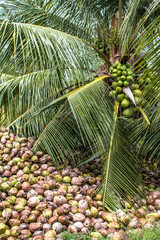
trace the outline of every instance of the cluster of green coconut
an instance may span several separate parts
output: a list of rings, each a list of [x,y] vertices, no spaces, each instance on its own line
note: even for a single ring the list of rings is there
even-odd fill
[[[122,115],[125,117],[130,117],[134,116],[134,113],[138,111],[138,107],[137,107],[141,102],[141,98],[139,97],[141,94],[138,84],[137,85],[134,79],[135,79],[135,75],[133,72],[133,68],[130,64],[129,61],[128,63],[122,65],[119,61],[114,64],[114,65],[110,67],[109,72],[111,73],[112,77],[114,80],[112,83],[112,88],[110,92],[110,96],[114,98],[115,98],[116,101],[120,102],[120,103],[122,110]],[[124,90],[122,89],[126,87],[130,87],[130,90],[131,88],[135,100],[136,106],[134,104],[129,98],[123,91]]]
[[[100,51],[106,54],[108,53],[109,49],[106,42],[103,41],[99,39],[95,39],[94,42],[94,46]]]

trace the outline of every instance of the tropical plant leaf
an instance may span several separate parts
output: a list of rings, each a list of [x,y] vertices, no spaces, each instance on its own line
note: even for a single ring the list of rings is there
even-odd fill
[[[125,119],[118,119],[115,115],[115,119],[112,128],[112,133],[110,142],[110,146],[107,152],[106,156],[106,160],[103,172],[103,178],[102,183],[99,190],[103,195],[103,201],[105,208],[110,211],[114,211],[120,207],[119,196],[120,196],[130,202],[129,196],[135,200],[140,199],[143,195],[141,188],[141,180],[139,177],[139,175],[135,165],[138,165],[138,161],[133,150],[133,143],[128,136],[131,130],[132,122]],[[117,111],[115,109],[115,114]],[[123,204],[123,201],[120,203]]]
[[[18,135],[24,135],[29,136],[33,135],[37,138],[38,138],[48,124],[57,113],[59,107],[63,104],[66,99],[66,97],[61,96],[63,97],[61,97],[57,99],[53,99],[53,97],[46,98],[44,101],[42,101],[34,106],[26,109],[23,114],[17,115],[14,116],[14,121],[10,122],[10,116],[6,119],[4,119],[3,124],[5,123],[8,127],[10,129],[14,130],[14,132]],[[45,107],[49,105],[53,106],[51,108]],[[12,108],[12,105],[10,105],[10,108]]]
[[[53,8],[53,3],[50,2],[50,7],[49,5],[49,1],[46,6],[46,3],[40,4],[39,2],[35,1],[27,2],[29,1],[22,1],[8,0],[3,3],[2,4],[3,9],[8,12],[7,18],[11,21],[14,19],[15,22],[19,22],[28,23],[36,25],[40,25],[46,27],[59,30],[76,36],[81,37],[84,39],[88,39],[87,35],[86,30],[85,28],[81,29],[78,24],[76,25],[67,19],[65,19],[61,16],[59,16],[53,13],[51,9],[51,5]]]
[[[70,158],[74,159],[73,151],[77,149],[78,141],[78,136],[79,135],[75,134],[76,125],[73,120],[74,119],[70,116],[72,113],[72,111],[70,111],[69,105],[66,101],[64,104],[62,104],[58,111],[51,120],[45,128],[45,129],[39,137],[36,143],[33,148],[33,152],[34,150],[36,152],[40,150],[48,153],[51,157],[54,162],[55,166],[59,167],[61,163],[65,163],[65,165],[67,164],[67,160]],[[67,122],[66,120],[67,117]]]
[[[136,70],[141,71],[143,71],[143,74],[139,76],[139,81],[144,78],[151,77],[151,80],[147,86],[146,84],[143,90],[143,97],[145,101],[142,102],[144,102],[143,107],[149,109],[151,105],[153,106],[158,100],[159,102],[159,86],[160,88],[159,82],[160,72],[159,67],[159,63],[160,63],[158,54],[157,54],[160,50],[160,46],[159,31],[158,26],[160,23],[160,17],[158,17],[147,27],[149,28],[144,29],[140,36],[137,36],[133,45],[134,49],[136,49],[134,55],[133,53],[133,57],[138,54],[141,54],[141,56],[137,62],[135,62],[135,66]],[[143,50],[146,49],[146,51]]]
[[[3,82],[0,86],[0,104],[3,110],[1,122],[4,120],[9,124],[22,114],[23,114],[38,103],[45,101],[50,97],[55,98],[60,96],[84,84],[93,80],[90,70],[96,68],[102,62],[98,57],[95,51],[90,48],[84,41],[67,34],[58,31],[29,24],[22,24],[7,22],[1,22],[1,36],[2,36],[0,45],[1,51],[1,58],[0,64],[2,73],[6,72],[16,76],[14,78]],[[91,63],[97,58],[96,65]],[[77,57],[75,51],[77,51]],[[70,61],[72,58],[72,64]]]
[[[1,23],[0,32],[1,37],[0,46],[0,60],[1,72],[13,73],[12,74],[19,70],[20,73],[23,74],[30,72],[40,71],[48,69],[53,70],[57,69],[57,74],[63,73],[64,67],[70,70],[70,74],[74,75],[76,69],[86,70],[90,75],[90,69],[95,69],[99,67],[102,63],[96,52],[84,41],[63,32],[39,26],[29,24],[19,23],[5,21]]]
[[[113,194],[109,194],[109,198],[107,198],[108,202],[106,204],[105,200],[106,202],[106,196],[108,188],[108,184],[110,169],[111,160],[112,154],[112,149],[114,152],[113,147],[113,143],[115,131],[116,124],[118,113],[119,103],[117,102],[115,102],[114,111],[114,120],[113,127],[110,139],[110,144],[109,146],[107,160],[105,164],[106,165],[104,169],[105,173],[104,175],[105,175],[103,180],[105,181],[102,183],[103,187],[103,202],[109,209],[111,212],[111,208],[108,206],[111,204],[112,208],[115,204],[115,198],[111,198],[113,197]],[[112,192],[111,190],[110,193]]]
[[[141,107],[139,105],[139,109],[142,114],[148,125],[150,125],[150,122],[147,116]]]
[[[102,108],[101,119],[96,128],[96,123],[90,118],[89,120],[93,127],[95,128],[94,133],[98,137],[93,140],[90,130],[87,132],[91,136],[89,136],[80,130],[87,128],[86,123],[89,125],[87,118],[89,113],[91,117],[94,108],[100,111],[101,107],[103,103],[103,99],[101,95],[104,90],[103,80],[107,76],[97,79],[93,82],[85,86],[71,92],[66,95],[70,108],[66,107],[68,112],[64,114],[61,118],[57,120],[57,113],[55,118],[52,119],[39,138],[34,148],[35,152],[39,149],[43,150],[43,151],[47,150],[52,157],[54,161],[56,156],[54,151],[58,148],[58,144],[63,151],[66,149],[70,149],[71,153],[75,149],[73,145],[72,149],[68,147],[72,144],[70,142],[68,145],[68,140],[69,142],[71,138],[74,144],[75,142],[75,134],[73,134],[73,129],[77,129],[77,123],[79,128],[79,124],[83,117],[83,125],[79,129],[80,134],[76,136],[78,143],[78,139],[82,139],[84,145],[86,146],[92,144],[93,146],[92,150],[97,152],[97,148],[102,150],[103,144],[99,142],[100,138],[100,133],[97,133],[96,129],[101,126],[101,131],[104,134],[105,129],[103,129],[103,125],[105,125],[105,121],[103,124],[103,117],[102,113],[105,114],[108,119],[110,116],[107,117],[107,112]],[[88,110],[87,115],[85,116],[86,112],[84,112],[84,116],[81,116],[81,120],[77,120],[77,116],[75,119],[75,111],[81,112],[84,107],[83,104],[85,104],[85,106]],[[89,91],[94,92],[96,90],[97,96],[93,95],[91,99],[88,94],[88,101],[86,101],[86,95]],[[67,158],[61,152],[61,157],[63,160]],[[96,98],[100,101],[94,106]],[[51,108],[53,106],[51,102],[47,108]],[[76,100],[78,100],[80,95],[82,97],[80,102]],[[72,119],[72,123],[70,125],[68,119]],[[73,99],[76,99],[73,106]],[[84,121],[84,117],[86,118],[87,123]],[[66,123],[69,129],[67,132]],[[53,143],[49,140],[53,138]],[[108,127],[106,123],[107,131],[109,126]],[[56,143],[56,142],[58,138],[58,143]],[[54,131],[56,133],[54,136]],[[88,145],[87,142],[87,138],[88,140]],[[58,165],[58,162],[55,163]],[[61,115],[61,110],[60,113]],[[53,131],[53,136],[52,134]]]
[[[113,107],[108,105],[109,101],[108,97],[104,95],[103,99],[102,97],[101,82],[93,83],[89,84],[90,86],[79,91],[72,95],[68,98],[69,102],[78,126],[81,133],[81,137],[85,136],[91,149],[93,153],[92,157],[100,155],[102,162],[106,161],[104,169],[103,180],[101,191],[103,188],[103,200],[106,208],[112,211],[120,207],[117,201],[116,194],[119,193],[124,197],[128,194],[135,197],[136,196],[138,200],[141,195],[141,191],[136,187],[140,185],[140,179],[138,179],[138,174],[135,168],[137,161],[134,152],[131,151],[132,147],[132,143],[127,137],[123,137],[129,135],[129,129],[126,134],[127,128],[121,127],[124,122],[121,123],[122,120],[117,120],[117,109],[116,114],[113,114]],[[77,109],[76,106],[80,106]],[[98,93],[101,92],[101,95]]]
[[[124,18],[123,23],[121,27],[121,34],[120,32],[121,38],[121,55],[122,59],[126,54],[129,54],[130,46],[135,38],[140,35],[140,31],[141,33],[144,29],[145,23],[147,22],[148,18],[152,16],[155,11],[159,8],[159,1],[157,0],[151,1],[149,7],[143,12],[143,16],[139,19],[137,19],[137,13],[141,7],[141,1],[139,0],[135,0],[133,1],[132,1],[128,8]],[[138,28],[138,32],[137,30]]]
[[[85,78],[86,82],[89,82],[93,79],[88,76],[86,72],[75,70],[75,74],[74,77],[71,75],[69,70],[64,69],[63,74],[57,76],[57,71],[52,71],[48,70],[38,71],[26,74],[21,76],[15,77],[12,76],[10,80],[5,80],[0,86],[0,107],[4,107],[5,111],[2,117],[1,121],[8,119],[9,124],[13,121],[19,116],[32,107],[35,107],[39,103],[45,101],[50,98],[54,99],[72,90],[81,85],[84,80],[81,80],[82,74]]]
[[[154,162],[154,161],[159,162],[160,156],[160,141],[159,137],[160,125],[160,104],[158,103],[151,108],[147,111],[147,115],[149,116],[150,125],[147,125],[144,119],[142,118],[141,118],[135,122],[135,125],[136,131],[132,132],[130,136],[133,142],[135,142],[138,147],[139,151],[138,152],[138,156],[140,159],[142,155],[145,159],[146,158],[149,156],[150,160]]]
[[[95,80],[84,87],[81,87],[60,97],[55,99],[49,98],[28,110],[9,125],[9,128],[12,128],[16,132],[27,135],[31,135],[34,134],[34,136],[39,137],[33,150],[35,151],[42,150],[49,153],[57,167],[62,162],[66,163],[67,156],[74,158],[72,153],[77,149],[78,149],[78,143],[83,141],[83,144],[88,147],[89,141],[87,144],[87,135],[82,135],[77,127],[77,123],[74,117],[70,102],[71,97],[81,94],[86,91],[96,91],[99,95],[100,100],[102,101],[101,91],[105,92],[104,91],[103,79],[106,79],[107,76]],[[100,133],[97,140],[96,148],[94,144],[96,141],[92,144],[95,153],[97,149],[102,149],[103,145],[98,142],[98,139],[100,139]],[[77,102],[74,111],[81,107],[81,104]],[[89,100],[87,108],[90,108],[90,103],[91,105],[94,98]],[[69,155],[68,150],[72,154]],[[103,123],[99,123],[99,127],[100,125]],[[101,131],[105,131],[102,128]],[[55,150],[59,147],[59,150]],[[56,154],[58,155],[56,160]],[[101,128],[104,126],[102,124]],[[98,85],[99,87],[97,91]],[[103,112],[104,115],[104,109]]]
[[[94,143],[96,148],[97,144],[98,142],[101,149],[103,146],[102,138],[108,140],[106,133],[111,131],[110,130],[110,126],[112,117],[112,113],[111,112],[112,106],[110,98],[104,95],[104,90],[103,77],[101,80],[101,78],[83,87],[78,91],[77,91],[73,94],[71,94],[68,98],[69,103],[73,112],[73,114],[78,126],[81,133],[81,138],[84,139],[84,135],[91,147]],[[79,105],[78,109],[76,106]],[[107,121],[103,120],[106,119]]]

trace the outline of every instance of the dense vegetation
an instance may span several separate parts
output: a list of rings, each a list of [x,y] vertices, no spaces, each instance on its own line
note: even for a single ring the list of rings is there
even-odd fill
[[[70,160],[73,165],[80,166],[98,158],[104,166],[102,183],[98,190],[102,193],[104,206],[111,211],[119,208],[118,195],[128,199],[128,195],[136,197],[142,196],[141,185],[138,166],[140,159],[149,156],[152,161],[158,161],[160,152],[160,142],[158,133],[160,129],[159,97],[160,81],[159,58],[158,54],[160,46],[159,41],[159,28],[160,20],[159,1],[143,1],[137,0],[129,1],[100,1],[70,0],[66,1],[48,0],[44,1],[32,0],[17,1],[7,0],[1,4],[5,18],[0,24],[0,67],[1,79],[0,92],[1,122],[18,134],[27,136],[34,135],[38,139],[32,150],[36,151],[41,150],[49,154],[58,168],[63,162],[65,166]],[[121,107],[113,93],[111,97],[108,93],[112,90],[113,75],[109,68],[118,61],[123,65],[130,63],[133,73],[132,80],[142,90],[139,97],[143,100],[134,117],[128,118],[121,115]],[[103,64],[107,76],[95,78],[101,71]],[[132,105],[131,93],[129,93],[128,100]]]

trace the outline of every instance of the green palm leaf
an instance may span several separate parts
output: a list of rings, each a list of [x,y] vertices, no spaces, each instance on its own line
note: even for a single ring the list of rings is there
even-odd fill
[[[109,116],[107,116],[106,107],[103,102],[104,89],[103,80],[107,77],[105,76],[90,83],[84,87],[79,88],[68,93],[59,98],[52,100],[47,99],[43,102],[28,110],[9,125],[9,128],[11,128],[18,132],[29,135],[33,134],[37,136],[41,133],[34,147],[34,152],[40,149],[50,154],[57,167],[61,161],[66,162],[66,156],[70,156],[63,153],[68,149],[69,152],[75,151],[78,146],[79,139],[81,139],[84,145],[87,146],[92,145],[92,150],[96,155],[98,150],[104,152],[104,144],[101,137],[102,133],[105,140],[105,131],[109,131],[110,127],[108,123],[102,120],[105,114],[108,119],[111,117],[110,107],[113,106],[105,101],[106,105],[108,105],[108,112]],[[80,116],[81,120],[85,117],[87,122],[82,123],[83,131],[87,127],[86,123],[91,124],[89,130],[86,135],[81,130],[81,128],[77,128],[80,130],[76,132],[78,122],[75,116],[75,111],[81,112],[84,107],[79,100],[79,98],[82,94],[82,98],[83,104],[93,112],[94,108],[98,110],[101,117],[100,122],[94,122],[90,116],[89,123],[87,119],[88,115],[92,116],[90,112],[86,116],[86,111],[84,116]],[[88,98],[88,103],[86,100],[86,95],[91,91],[92,93],[96,92],[97,98],[94,94],[92,98]],[[73,98],[75,100],[77,95],[78,99],[74,103],[77,104],[73,106]],[[92,133],[93,129],[90,128],[94,127],[95,131],[93,136]],[[45,130],[43,131],[42,123],[44,124]],[[102,104],[104,105],[101,111],[100,111]],[[63,101],[68,100],[68,104]],[[96,138],[92,138],[95,134]],[[99,100],[96,104],[96,99]],[[95,116],[96,121],[98,116]],[[100,132],[95,130],[100,129]],[[90,134],[89,139],[87,134]],[[74,141],[76,137],[77,141]],[[75,142],[77,143],[75,146]]]
[[[84,136],[85,136],[90,146],[95,145],[96,148],[98,142],[101,147],[99,148],[103,147],[102,137],[106,142],[108,141],[108,137],[106,135],[107,132],[110,132],[110,124],[112,124],[112,113],[110,112],[112,108],[112,103],[109,97],[105,95],[104,89],[104,85],[102,79],[100,78],[89,84],[83,87],[78,91],[77,91],[73,94],[69,95],[68,100],[75,119],[80,130],[82,139],[84,139],[83,135]],[[103,120],[106,118],[107,121]],[[75,106],[79,106],[78,108]]]
[[[67,162],[68,161],[65,160],[70,158],[74,159],[73,150],[77,149],[78,141],[77,130],[75,135],[75,132],[76,126],[71,116],[72,112],[69,107],[68,103],[63,103],[65,104],[62,104],[58,111],[51,120],[48,124],[45,129],[39,137],[38,140],[34,146],[33,151],[37,152],[35,151],[41,150],[48,153],[51,156],[54,163],[57,167],[62,163],[64,162],[66,166]]]
[[[101,134],[107,139],[105,135],[105,131],[110,131],[109,123],[105,122],[103,118],[105,116],[108,120],[111,116],[110,110],[112,105],[106,101],[105,102],[108,106],[108,112],[106,112],[106,107],[103,100],[102,96],[102,92],[104,92],[103,86],[103,80],[105,77],[98,79],[87,85],[65,95],[63,98],[66,97],[68,101],[70,108],[70,114],[72,113],[73,117],[72,121],[74,121],[78,127],[79,131],[79,137],[82,141],[84,146],[90,146],[93,152],[96,152],[104,147],[102,140]],[[48,130],[48,125],[45,130],[41,135],[36,144],[37,147],[41,147],[41,139],[45,139],[46,134]],[[55,101],[52,102],[38,114],[42,114],[45,109],[51,109],[55,105]],[[97,114],[102,117],[97,121],[99,116],[94,114],[94,119],[92,119],[93,110],[97,110]],[[97,93],[95,94],[91,96],[88,92]],[[64,122],[64,123],[68,124],[67,123],[68,116]],[[51,127],[55,122],[51,120]],[[51,144],[49,144],[47,150],[51,148]],[[66,134],[64,129],[62,133]],[[69,134],[72,135],[72,129]],[[85,111],[85,109],[86,108],[89,110]],[[97,103],[96,100],[100,100]],[[87,94],[89,96],[86,98]],[[67,141],[67,137],[65,140]],[[65,115],[64,118],[65,120]],[[72,123],[71,128],[72,128]]]
[[[114,121],[112,127],[112,132],[110,138],[110,146],[106,149],[105,160],[105,165],[103,171],[103,177],[101,186],[99,188],[100,193],[103,195],[103,201],[105,208],[110,211],[114,211],[119,208],[121,208],[121,204],[124,204],[123,199],[121,203],[119,201],[120,196],[130,202],[129,196],[135,199],[135,200],[140,199],[143,195],[140,189],[141,184],[141,180],[139,177],[136,167],[138,165],[138,161],[133,150],[133,143],[128,136],[134,129],[130,126],[132,126],[132,121],[125,119],[121,119],[117,118],[118,110],[118,106],[116,103],[114,114]]]
[[[133,57],[138,54],[141,54],[141,56],[137,62],[135,62],[136,68],[136,70],[141,71],[143,70],[143,75],[140,75],[139,80],[145,78],[148,74],[153,77],[152,78],[148,85],[144,87],[143,92],[143,97],[146,101],[144,103],[144,107],[150,108],[150,106],[155,104],[159,99],[159,86],[160,88],[159,81],[160,73],[159,66],[159,62],[160,64],[158,53],[160,48],[160,44],[159,33],[158,24],[160,24],[160,17],[157,17],[141,34],[141,35],[136,38],[133,46],[136,50],[134,54],[133,53]],[[146,49],[146,51],[143,50]]]
[[[149,156],[150,160],[154,161],[159,162],[160,152],[160,141],[159,137],[160,125],[160,108],[159,103],[157,103],[151,108],[147,111],[147,115],[149,116],[151,124],[150,126],[147,126],[143,118],[138,120],[135,124],[136,131],[132,132],[131,137],[132,141],[136,143],[137,146],[139,146],[138,157],[141,158],[141,157],[146,158]]]
[[[7,71],[7,73],[12,72],[12,74],[21,68],[21,73],[23,74],[34,71],[48,69],[56,69],[59,74],[61,73],[61,68],[64,69],[64,67],[69,69],[71,74],[73,75],[76,68],[77,69],[86,70],[89,75],[91,69],[96,69],[102,62],[98,57],[95,51],[84,41],[80,39],[59,31],[48,28],[38,26],[29,24],[8,22],[2,22],[1,24],[0,33],[2,37],[0,44],[1,55],[1,60],[0,65],[3,72]],[[92,61],[96,59],[98,61]],[[6,61],[8,63],[6,66]]]
[[[5,118],[4,117],[3,124],[5,123],[8,127],[8,128],[13,130],[18,134],[29,136],[33,135],[37,138],[38,138],[48,124],[50,122],[57,112],[59,108],[64,102],[66,100],[65,97],[61,97],[53,100],[53,96],[45,99],[45,101],[43,101],[33,107],[28,108],[22,114],[18,115],[19,111],[14,117],[14,119],[12,122],[9,115],[7,119]],[[10,105],[10,109],[9,110],[13,109],[13,105]],[[52,107],[52,108],[45,107],[49,105],[53,106]]]
[[[102,83],[98,81],[97,84],[95,81],[94,85],[87,87],[80,91],[75,93],[77,95],[70,95],[69,99],[68,99],[82,137],[82,139],[84,134],[92,151],[94,156],[95,152],[97,157],[100,151],[100,157],[102,161],[106,160],[104,168],[103,181],[101,186],[101,190],[103,193],[103,198],[104,206],[111,211],[112,211],[120,207],[116,196],[119,194],[128,200],[126,196],[128,194],[133,197],[137,197],[138,200],[142,195],[141,191],[137,188],[141,182],[137,175],[137,171],[135,168],[137,161],[134,152],[131,152],[132,146],[133,143],[126,136],[130,134],[128,129],[123,127],[124,122],[121,120],[117,120],[117,115],[114,114],[113,113],[113,107],[108,105],[109,101],[105,93],[103,97],[103,90],[100,90]],[[116,110],[116,114],[119,112]]]
[[[140,19],[137,19],[137,12],[141,6],[141,1],[139,0],[134,0],[129,6],[121,27],[121,53],[122,57],[129,53],[130,47],[130,46],[135,38],[138,37],[139,37],[140,33],[144,30],[145,23],[147,22],[148,18],[150,18],[155,11],[159,8],[159,1],[157,0],[151,1],[150,5],[149,6],[146,10],[143,15]]]
[[[16,119],[19,116],[32,107],[36,107],[37,103],[45,101],[46,103],[49,98],[54,99],[66,93],[83,84],[84,80],[81,76],[85,77],[85,82],[89,82],[93,79],[87,75],[86,71],[81,71],[75,70],[73,76],[71,75],[69,70],[64,69],[58,77],[56,70],[46,70],[38,71],[22,75],[23,76],[14,77],[12,76],[10,80],[4,81],[0,87],[0,107],[4,107],[5,111],[2,117],[1,121],[4,119],[8,119],[9,123],[10,123]],[[11,109],[15,109],[12,112]]]
[[[12,21],[14,18],[14,21],[19,22],[28,23],[36,25],[40,25],[46,27],[50,27],[50,28],[59,30],[73,35],[81,37],[84,39],[88,38],[87,37],[87,33],[85,28],[81,29],[79,25],[78,24],[76,25],[67,19],[64,19],[64,18],[53,13],[51,9],[50,9],[52,5],[53,8],[53,3],[46,3],[40,4],[36,1],[28,2],[29,1],[24,1],[6,0],[2,5],[2,6],[8,13],[7,18]]]

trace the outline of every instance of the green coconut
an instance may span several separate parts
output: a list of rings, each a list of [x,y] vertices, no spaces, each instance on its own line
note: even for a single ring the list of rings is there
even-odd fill
[[[124,109],[125,108],[129,107],[130,103],[129,100],[125,99],[123,99],[122,103],[121,101],[121,105]]]
[[[109,96],[111,97],[115,97],[116,93],[116,91],[110,91]]]
[[[122,75],[127,75],[127,72],[126,71],[122,71]]]
[[[123,81],[127,80],[126,79],[126,76],[123,75],[119,78]]]
[[[71,182],[71,178],[69,176],[65,176],[63,179],[63,182],[66,183],[70,183]]]
[[[134,97],[136,104],[136,105],[140,105],[142,101],[142,99],[138,97]]]
[[[125,81],[124,81],[123,85],[126,87],[130,86],[129,85],[129,82]]]
[[[3,182],[5,183],[2,183],[0,187],[2,191],[5,191],[11,189],[11,187],[7,182]]]
[[[117,70],[121,70],[121,64],[118,64],[117,69]]]
[[[131,70],[127,70],[127,74],[128,76],[132,76],[133,72]]]
[[[122,88],[119,86],[116,87],[116,92],[119,93],[123,92],[122,91]]]
[[[118,82],[118,86],[122,86],[123,84],[123,83],[120,79]]]
[[[125,62],[127,63],[125,64],[127,68],[130,68],[131,66],[129,62]]]
[[[131,90],[134,90],[138,88],[138,84],[131,84]]]
[[[112,73],[117,74],[117,69],[113,69],[112,72]]]
[[[118,94],[117,97],[117,101],[120,102],[125,98],[125,94],[121,93],[122,94]]]
[[[123,116],[126,117],[131,117],[132,115],[133,114],[131,109],[130,108],[126,108],[123,112]]]
[[[117,70],[117,75],[119,76],[123,75],[122,74],[121,70]]]
[[[133,81],[133,77],[131,76],[127,76],[127,81]]]
[[[56,182],[62,182],[63,180],[62,176],[60,175],[55,175],[54,178]]]
[[[118,85],[119,84],[115,81],[113,82],[112,83],[112,88],[115,89],[116,89],[116,88]]]
[[[113,67],[116,68],[118,67],[119,64],[120,66],[120,62],[118,61],[115,63],[114,63]]]
[[[109,72],[111,72],[111,74],[114,68],[112,66],[109,68]]]
[[[125,71],[126,70],[126,66],[124,65],[122,65],[121,68],[122,71]]]
[[[112,74],[113,79],[114,78],[117,78],[118,75],[116,74]]]

